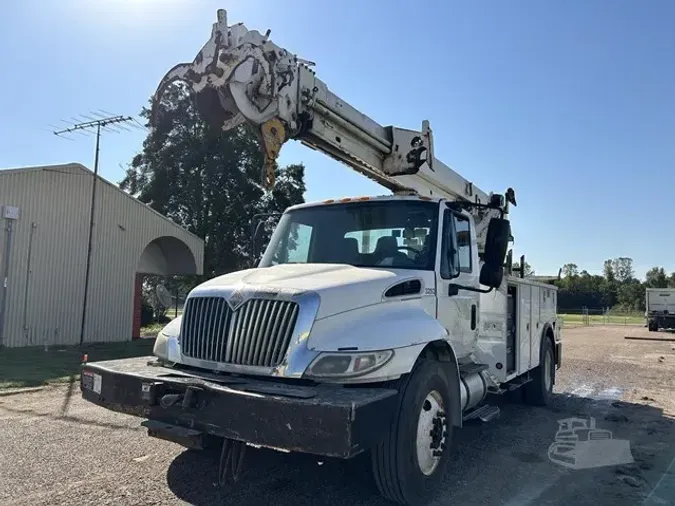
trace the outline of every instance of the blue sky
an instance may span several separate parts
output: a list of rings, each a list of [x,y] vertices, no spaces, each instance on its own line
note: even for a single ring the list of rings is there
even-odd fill
[[[72,142],[53,136],[50,125],[101,109],[117,114],[137,115],[166,71],[176,63],[191,60],[209,36],[217,8],[227,8],[230,23],[243,21],[249,29],[271,30],[274,41],[302,57],[317,62],[316,73],[336,93],[383,124],[417,129],[426,118],[434,129],[436,156],[487,192],[515,188],[519,206],[512,212],[516,256],[525,253],[538,274],[553,274],[567,261],[591,272],[600,272],[604,258],[632,256],[638,276],[655,264],[675,271],[675,236],[673,204],[675,146],[675,3],[665,0],[644,2],[599,0],[487,2],[350,0],[328,3],[299,0],[279,2],[256,0],[63,0],[57,1],[13,0],[5,2],[0,20],[0,60],[5,76],[0,85],[0,168],[77,161],[93,167],[93,138],[74,136]],[[302,161],[307,165],[307,200],[347,195],[380,194],[386,191],[334,161],[293,142],[282,150],[282,163]],[[141,147],[143,132],[108,134],[102,140],[101,175],[116,183],[122,178],[123,168]]]

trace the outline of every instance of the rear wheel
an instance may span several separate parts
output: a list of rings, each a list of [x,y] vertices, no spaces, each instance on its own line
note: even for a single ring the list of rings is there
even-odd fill
[[[553,345],[551,340],[548,335],[542,341],[540,356],[540,365],[532,371],[532,380],[524,386],[523,396],[526,403],[539,406],[544,406],[548,404],[551,398],[555,379],[555,365]]]
[[[390,427],[386,437],[371,453],[374,478],[380,492],[386,498],[397,503],[407,505],[419,504],[428,502],[437,490],[448,462],[452,433],[448,412],[450,404],[450,389],[447,374],[442,364],[434,360],[423,359],[418,363],[409,377],[403,381],[400,389],[398,410]]]
[[[655,321],[649,321],[648,324],[648,330],[652,332],[654,332],[658,330],[658,327]]]

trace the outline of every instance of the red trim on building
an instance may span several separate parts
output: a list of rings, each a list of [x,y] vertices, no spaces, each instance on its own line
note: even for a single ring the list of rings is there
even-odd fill
[[[142,304],[142,285],[143,277],[141,274],[137,273],[135,277],[134,294],[134,309],[133,314],[132,335],[132,339],[140,339]]]

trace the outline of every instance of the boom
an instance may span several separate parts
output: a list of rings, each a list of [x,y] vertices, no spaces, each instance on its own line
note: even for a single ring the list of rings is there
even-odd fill
[[[396,193],[414,192],[422,196],[437,197],[483,206],[472,206],[480,248],[482,252],[489,216],[508,212],[509,203],[516,205],[513,189],[508,189],[505,195],[486,194],[446,165],[434,157],[433,136],[428,121],[424,121],[420,131],[404,129],[393,126],[382,126],[338,97],[316,76],[311,63],[301,59],[269,40],[269,30],[263,35],[240,24],[228,26],[226,10],[219,10],[210,38],[192,62],[175,65],[160,82],[154,99],[155,107],[168,85],[178,80],[187,82],[198,97],[197,103],[202,114],[212,123],[226,131],[246,122],[259,136],[264,153],[263,184],[268,189],[273,186],[277,159],[282,145],[289,139],[295,139],[334,158]]]

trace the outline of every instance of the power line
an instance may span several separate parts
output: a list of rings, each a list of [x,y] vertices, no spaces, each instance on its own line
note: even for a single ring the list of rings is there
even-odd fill
[[[111,125],[120,124],[133,121],[132,116],[110,115],[96,120],[90,117],[88,121],[72,124],[72,126],[58,130],[53,131],[54,135],[62,137],[68,133],[83,133],[96,129],[96,136],[93,179],[92,183],[91,204],[89,218],[89,227],[88,244],[84,288],[84,294],[80,335],[80,346],[82,346],[84,338],[90,271],[91,263],[92,246],[96,195],[96,184],[98,177],[98,172],[101,130],[118,132],[107,127]]]

